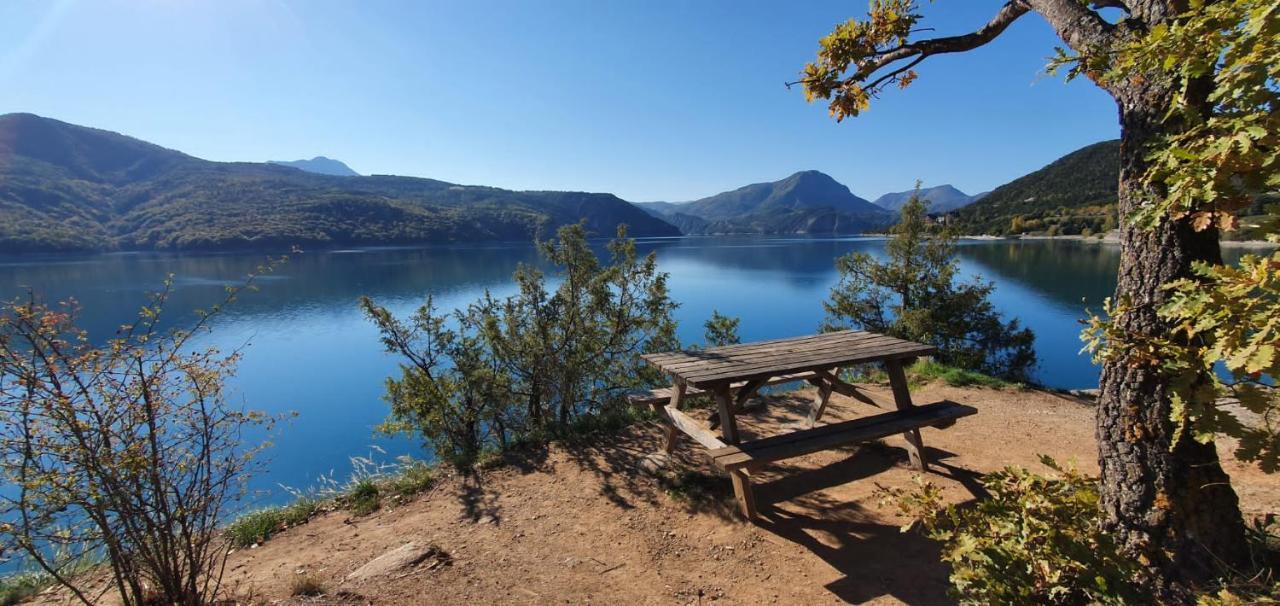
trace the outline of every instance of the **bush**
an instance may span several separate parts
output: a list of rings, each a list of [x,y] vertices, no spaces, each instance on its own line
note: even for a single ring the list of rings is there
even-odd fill
[[[626,406],[624,395],[632,390],[656,384],[662,377],[638,357],[643,353],[673,349],[677,344],[665,274],[657,272],[655,256],[637,257],[634,244],[621,228],[609,246],[610,264],[602,264],[589,247],[583,225],[560,228],[556,240],[539,245],[544,258],[553,266],[560,286],[549,291],[544,274],[533,267],[521,266],[514,277],[520,292],[503,300],[488,295],[453,315],[438,315],[430,298],[406,323],[365,297],[361,307],[380,330],[385,348],[403,359],[400,376],[387,380],[387,396],[392,408],[383,431],[421,436],[441,459],[468,467],[485,451],[500,451],[530,435],[550,435],[579,419]]]
[[[917,490],[881,489],[884,503],[893,504],[914,520],[903,531],[918,523],[927,536],[942,543],[942,559],[952,566],[951,594],[963,604],[1121,604],[1141,602],[1135,583],[1136,564],[1120,554],[1114,541],[1101,530],[1097,481],[1043,457],[1042,462],[1056,472],[1056,477],[1041,476],[1015,466],[988,475],[982,482],[992,495],[969,506],[945,505],[939,488],[918,478]]]
[[[94,600],[73,573],[85,561],[105,559],[113,587],[124,605],[151,603],[204,604],[216,597],[227,552],[227,535],[220,530],[225,509],[243,496],[244,482],[260,447],[243,442],[246,429],[269,422],[265,417],[230,405],[224,398],[224,380],[234,369],[236,356],[195,348],[192,339],[220,308],[202,314],[193,330],[161,331],[160,318],[169,291],[154,294],[135,322],[105,344],[95,345],[76,324],[77,310],[72,302],[52,309],[32,297],[5,305],[0,314],[0,478],[5,486],[0,499],[0,553],[19,553],[86,605]],[[224,303],[231,302],[239,288],[232,288]]]
[[[926,205],[915,194],[901,209],[901,221],[893,227],[886,248],[887,260],[881,261],[866,253],[852,253],[835,261],[841,277],[824,306],[827,315],[822,330],[857,328],[936,346],[940,362],[1012,381],[1025,381],[1036,362],[1033,333],[1014,320],[1006,322],[988,299],[995,284],[978,280],[958,282],[954,237],[946,228],[938,229],[926,220]]]
[[[351,485],[343,501],[358,516],[368,515],[378,510],[381,506],[381,489],[373,477],[365,477],[357,480]]]

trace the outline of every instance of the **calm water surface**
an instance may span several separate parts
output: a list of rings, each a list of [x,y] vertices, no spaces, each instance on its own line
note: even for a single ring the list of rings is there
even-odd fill
[[[350,469],[349,457],[371,455],[384,462],[400,454],[423,455],[414,441],[373,436],[373,429],[388,409],[381,399],[384,379],[396,371],[396,360],[383,352],[374,329],[357,308],[357,297],[366,294],[400,314],[408,314],[431,293],[442,310],[465,305],[487,288],[500,295],[513,292],[510,276],[518,264],[538,261],[533,246],[520,244],[481,245],[304,253],[261,282],[259,291],[246,294],[220,318],[201,343],[229,350],[243,347],[244,356],[232,383],[234,400],[255,409],[298,414],[274,432],[268,471],[253,480],[265,503],[288,498],[279,486],[308,487],[322,474],[344,480]],[[640,240],[641,252],[656,251],[662,271],[668,272],[683,341],[700,341],[702,322],[715,310],[741,318],[740,332],[745,341],[813,333],[822,317],[822,302],[837,279],[832,260],[853,250],[882,254],[882,239],[685,238]],[[1086,306],[1096,309],[1114,287],[1119,251],[1111,246],[1058,241],[974,242],[959,246],[962,271],[996,282],[995,304],[1006,316],[1016,317],[1035,331],[1040,362],[1036,379],[1055,388],[1096,387],[1097,371],[1079,351],[1079,321]],[[83,325],[95,339],[109,337],[119,324],[134,318],[147,292],[158,289],[168,274],[175,274],[175,289],[166,313],[171,322],[190,323],[192,310],[217,302],[224,289],[262,262],[263,255],[110,254],[81,257],[0,258],[0,295],[7,299],[33,289],[49,300],[77,299],[83,307]]]

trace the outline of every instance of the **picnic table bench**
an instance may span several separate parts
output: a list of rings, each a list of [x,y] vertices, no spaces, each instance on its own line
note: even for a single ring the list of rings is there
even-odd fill
[[[742,515],[751,520],[758,515],[750,480],[751,472],[768,463],[899,434],[904,436],[912,465],[923,472],[928,469],[919,429],[925,427],[947,427],[959,418],[977,413],[974,407],[947,401],[917,406],[912,402],[903,366],[914,359],[936,353],[933,347],[864,331],[845,331],[711,348],[644,355],[645,360],[672,377],[673,387],[657,389],[631,397],[634,404],[651,406],[667,426],[664,452],[671,453],[684,434],[708,450],[714,463],[729,474]],[[744,442],[740,439],[735,416],[744,412],[744,405],[764,386],[803,380],[819,388],[806,420],[807,428]],[[841,368],[880,362],[887,372],[897,410],[830,424],[818,425],[833,392],[878,406],[873,399],[840,378]],[[718,413],[708,428],[680,410],[687,397],[712,394]]]

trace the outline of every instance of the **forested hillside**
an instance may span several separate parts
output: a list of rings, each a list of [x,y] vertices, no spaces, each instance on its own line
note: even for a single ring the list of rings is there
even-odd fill
[[[980,200],[950,214],[949,218],[961,233],[997,235],[1036,232],[1059,234],[1075,234],[1108,230],[1115,227],[1114,206],[1117,198],[1119,173],[1119,140],[1112,140],[1090,145],[1068,154],[1046,166],[997,188]]]
[[[557,226],[584,220],[591,234],[612,235],[618,224],[626,223],[637,236],[678,236],[678,229],[612,195],[572,192],[519,192],[487,187],[457,185],[429,179],[382,176],[365,177],[320,175],[273,164],[209,162],[112,132],[78,126],[28,114],[0,115],[0,252],[32,252],[151,249],[180,250],[216,250],[300,246],[381,245],[484,240],[523,240],[552,234]]]

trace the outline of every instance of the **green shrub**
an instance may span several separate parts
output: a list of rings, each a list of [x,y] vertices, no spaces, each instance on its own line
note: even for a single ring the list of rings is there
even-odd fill
[[[942,543],[942,559],[951,565],[951,593],[961,604],[1120,604],[1140,602],[1134,579],[1136,564],[1119,554],[1117,545],[1101,530],[1097,481],[1070,468],[1059,467],[1053,460],[1042,456],[1042,462],[1057,473],[1056,477],[1041,476],[1014,466],[988,475],[982,482],[992,495],[969,506],[945,504],[939,488],[918,478],[917,490],[881,489],[884,503],[892,503],[914,520],[904,530],[918,523],[929,537]]]
[[[320,501],[309,497],[300,497],[292,503],[284,506],[265,508],[242,515],[227,526],[226,532],[235,547],[245,547],[265,541],[278,532],[306,522],[319,510]]]
[[[391,477],[387,482],[387,486],[390,492],[402,497],[409,497],[423,492],[432,486],[436,480],[436,473],[433,467],[422,461],[404,459],[397,474]]]
[[[595,416],[624,401],[627,392],[661,383],[662,375],[642,360],[640,354],[674,349],[678,344],[665,274],[658,271],[654,253],[641,257],[622,228],[608,245],[607,263],[593,252],[584,224],[562,227],[553,241],[540,243],[539,249],[552,276],[533,266],[520,265],[513,277],[519,292],[501,299],[488,294],[452,315],[437,312],[430,297],[410,318],[401,319],[366,297],[360,302],[365,313],[378,327],[385,348],[402,359],[400,374],[387,380],[385,397],[392,407],[382,431],[420,436],[440,459],[467,466],[486,450],[501,451],[531,435],[554,435],[581,417]]]
[[[368,515],[378,510],[381,506],[381,490],[376,479],[371,476],[366,476],[354,480],[349,487],[343,502],[358,516]]]
[[[43,572],[30,571],[12,574],[0,577],[0,606],[10,606],[24,602],[57,582],[53,577]]]

